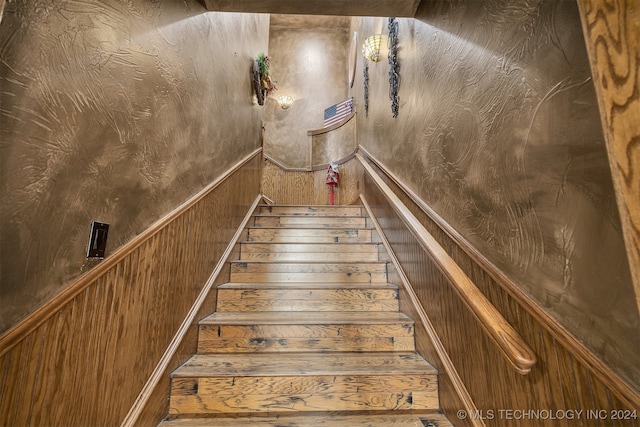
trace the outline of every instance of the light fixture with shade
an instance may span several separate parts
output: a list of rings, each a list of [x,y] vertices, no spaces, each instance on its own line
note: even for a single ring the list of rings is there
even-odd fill
[[[287,95],[282,95],[277,98],[278,105],[279,104],[282,109],[286,109],[290,107],[293,103],[294,101],[292,97]]]
[[[376,34],[369,37],[364,41],[362,48],[362,52],[364,57],[374,62],[378,62],[380,58],[380,48],[382,36],[381,34]]]

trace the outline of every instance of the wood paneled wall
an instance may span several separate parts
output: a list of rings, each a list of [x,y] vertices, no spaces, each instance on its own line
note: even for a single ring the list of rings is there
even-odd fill
[[[310,171],[294,171],[284,169],[265,158],[262,179],[262,193],[276,203],[281,204],[329,205],[329,186],[325,184],[326,176],[326,170]],[[339,166],[339,184],[335,190],[335,204],[352,204],[359,198],[361,177],[358,173],[357,160],[352,158]]]
[[[217,181],[165,219],[157,223],[75,282],[63,293],[0,337],[0,426],[115,426],[122,422],[186,316],[247,212],[259,193],[261,157],[258,149],[234,167],[224,178]],[[192,348],[182,347],[184,359],[195,352],[195,342]],[[152,425],[160,409],[149,416],[147,425]],[[206,301],[205,305],[213,309],[216,295]],[[168,403],[160,400],[156,408]]]
[[[372,163],[379,174],[405,204],[533,349],[538,357],[538,362],[527,376],[515,372],[501,356],[498,349],[482,330],[443,275],[391,207],[384,195],[367,175],[364,179],[363,193],[402,267],[458,374],[478,409],[481,420],[475,423],[459,418],[460,402],[454,395],[455,387],[447,378],[441,389],[441,407],[454,424],[498,426],[503,427],[517,426],[536,427],[542,426],[637,427],[640,421],[632,419],[616,420],[614,416],[622,413],[613,410],[640,410],[640,394],[625,383],[540,309],[496,277],[497,272],[487,272],[468,252],[470,248],[462,246],[446,232],[391,179]],[[424,328],[416,327],[417,348],[440,370],[445,371]],[[581,409],[583,413],[572,412],[573,419],[545,416],[543,412],[535,414],[509,411],[549,411],[553,414],[563,414]]]

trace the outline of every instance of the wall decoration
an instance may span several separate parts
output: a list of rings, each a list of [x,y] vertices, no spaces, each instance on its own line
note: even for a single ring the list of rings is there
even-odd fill
[[[351,41],[348,54],[348,80],[349,88],[352,88],[355,80],[355,75],[357,60],[357,32],[354,31]]]
[[[364,41],[362,48],[362,52],[364,57],[369,60],[373,62],[378,62],[380,59],[380,50],[382,39],[382,34],[376,34],[369,37]]]
[[[271,79],[269,65],[270,57],[261,52],[253,63],[253,85],[257,100],[259,105],[264,105],[265,99],[269,94],[277,89],[275,82]]]
[[[368,62],[365,58],[363,67],[364,81],[364,99],[365,117],[368,117],[369,97],[369,81],[368,66]]]
[[[400,81],[398,59],[397,55],[398,47],[398,22],[396,18],[389,18],[388,26],[389,30],[389,40],[388,38],[389,49],[388,58],[390,66],[389,75],[389,79],[390,87],[389,96],[392,102],[391,108],[394,119],[398,116],[399,106],[398,94]]]

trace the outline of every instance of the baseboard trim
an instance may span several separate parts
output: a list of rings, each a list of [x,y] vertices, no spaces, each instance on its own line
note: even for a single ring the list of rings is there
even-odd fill
[[[247,225],[257,208],[263,199],[263,195],[258,195],[249,209],[247,214],[240,225],[221,257],[203,288],[180,327],[143,388],[120,427],[134,427],[158,384],[164,375],[169,375],[170,364],[173,359],[189,328],[197,321],[196,317],[203,303],[213,288],[219,275],[237,243],[240,239]]]

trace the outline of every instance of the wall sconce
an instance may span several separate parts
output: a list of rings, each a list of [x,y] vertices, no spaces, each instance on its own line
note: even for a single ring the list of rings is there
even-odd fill
[[[374,62],[378,62],[380,58],[380,49],[382,34],[375,34],[375,35],[368,37],[363,44],[362,49],[363,56],[369,60]]]
[[[294,100],[291,96],[286,95],[282,95],[277,98],[278,105],[279,104],[282,109],[287,109],[292,105]]]

